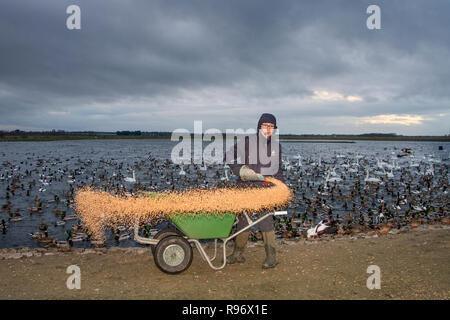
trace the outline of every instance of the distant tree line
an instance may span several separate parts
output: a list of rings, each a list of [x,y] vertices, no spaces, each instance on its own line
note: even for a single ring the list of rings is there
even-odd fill
[[[111,132],[87,131],[69,131],[52,129],[48,131],[24,131],[17,129],[9,131],[0,130],[0,137],[17,136],[21,137],[32,136],[110,136],[141,136],[164,137],[171,137],[172,132],[158,131],[149,131],[151,132],[137,130],[135,131],[127,130]],[[280,134],[280,138],[333,138],[346,137],[388,138],[415,137],[432,137],[434,136],[406,136],[395,133],[364,133],[362,134]],[[450,137],[450,133],[446,135],[436,136],[435,137]],[[223,133],[223,137],[225,138],[225,133]],[[190,136],[194,136],[192,132]]]
[[[142,134],[141,131],[137,130],[138,131],[130,131],[126,130],[128,131],[116,131],[116,134],[120,136],[140,136]]]

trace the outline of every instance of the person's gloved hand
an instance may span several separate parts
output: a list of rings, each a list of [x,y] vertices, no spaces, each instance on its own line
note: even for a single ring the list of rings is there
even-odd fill
[[[264,181],[264,177],[261,174],[255,173],[255,171],[249,168],[249,167],[245,165],[243,166],[242,166],[239,172],[239,175],[242,181]]]

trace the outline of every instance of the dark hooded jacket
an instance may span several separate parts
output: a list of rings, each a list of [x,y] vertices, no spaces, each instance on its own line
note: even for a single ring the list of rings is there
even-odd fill
[[[257,145],[257,160],[255,164],[251,164],[249,160],[249,152],[250,148],[249,143],[250,140],[248,135],[245,138],[245,160],[241,164],[237,164],[237,158],[239,157],[238,150],[238,144],[236,143],[233,148],[227,151],[226,158],[230,159],[234,159],[234,162],[229,164],[230,167],[233,173],[234,174],[239,176],[239,172],[242,166],[246,165],[257,173],[261,173],[261,168],[265,167],[270,168],[270,163],[265,165],[261,163],[259,156],[259,140],[264,139],[267,144],[267,155],[269,156],[271,152],[272,148],[272,136],[267,139],[259,132],[262,123],[272,123],[277,129],[276,122],[276,118],[271,114],[263,113],[258,121],[256,137]],[[278,166],[276,173],[274,175],[270,175],[282,181],[284,181],[282,170],[282,154],[281,145],[278,141]],[[277,156],[275,153],[272,157]],[[242,155],[240,158],[243,159]]]

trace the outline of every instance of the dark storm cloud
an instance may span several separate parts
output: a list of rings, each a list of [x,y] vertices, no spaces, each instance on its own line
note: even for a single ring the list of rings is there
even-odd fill
[[[382,11],[382,30],[371,31],[366,28],[366,8],[372,1],[217,1],[109,1],[103,0],[81,1],[33,1],[7,0],[2,2],[0,13],[0,127],[58,128],[72,130],[115,130],[120,129],[169,130],[179,127],[191,128],[193,119],[204,120],[208,127],[228,128],[253,126],[259,112],[271,111],[279,117],[283,132],[329,132],[330,118],[339,117],[332,129],[336,132],[348,130],[349,122],[342,120],[386,114],[410,114],[437,119],[432,133],[447,134],[450,128],[442,120],[449,120],[450,84],[450,46],[448,38],[449,23],[447,17],[450,7],[449,1],[378,1]],[[69,31],[65,26],[67,5],[76,4],[81,7],[81,30]],[[431,134],[430,126],[397,126],[397,133]],[[320,100],[325,92],[337,95],[340,99]],[[360,97],[362,101],[347,101],[349,97]],[[364,132],[364,128],[355,127],[353,131]]]

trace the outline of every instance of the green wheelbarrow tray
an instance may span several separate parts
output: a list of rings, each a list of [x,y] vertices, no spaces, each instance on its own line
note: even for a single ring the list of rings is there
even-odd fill
[[[139,227],[139,223],[136,219],[134,230],[134,240],[142,244],[147,244],[155,246],[154,256],[156,265],[164,272],[171,274],[179,273],[187,269],[190,265],[192,261],[192,243],[197,248],[203,260],[207,262],[210,267],[215,270],[220,270],[224,268],[226,264],[226,254],[227,242],[233,239],[239,234],[246,231],[263,220],[271,216],[286,215],[288,211],[276,211],[265,214],[256,220],[252,220],[247,213],[240,214],[238,218],[235,213],[228,212],[211,214],[180,214],[174,213],[169,216],[169,220],[176,226],[179,231],[175,231],[172,229],[166,229],[162,230],[148,239],[138,235]],[[214,239],[214,255],[211,257],[207,254],[199,240],[202,239]],[[247,221],[249,225],[230,235],[232,227],[237,219],[243,219]],[[222,264],[218,266],[211,264],[217,257],[218,240],[222,240]]]
[[[236,218],[236,213],[228,212],[230,213],[199,214],[173,214],[169,216],[171,222],[190,239],[208,239],[227,238],[230,234],[234,222]]]

